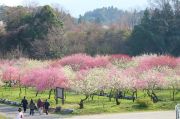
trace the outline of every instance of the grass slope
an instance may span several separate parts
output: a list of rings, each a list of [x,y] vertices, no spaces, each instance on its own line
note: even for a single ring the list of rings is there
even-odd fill
[[[72,114],[77,115],[90,114],[109,113],[129,112],[138,111],[146,111],[169,110],[173,110],[176,104],[179,103],[180,103],[180,93],[177,93],[176,96],[175,101],[172,101],[171,92],[170,90],[156,90],[156,93],[159,98],[161,101],[150,106],[146,108],[142,107],[139,107],[137,103],[135,101],[133,104],[132,100],[120,100],[121,102],[121,104],[116,106],[115,101],[113,98],[110,102],[109,99],[110,98],[99,96],[94,96],[94,100],[90,100],[92,99],[90,97],[84,104],[84,109],[78,109],[79,107],[78,102],[79,104],[80,99],[81,99],[85,97],[82,95],[71,92],[66,92],[66,98],[64,106],[63,104],[62,106],[60,98],[59,100],[59,104],[57,105],[55,104],[54,95],[52,91],[51,99],[49,99],[49,101],[51,105],[51,107],[61,106],[64,108],[70,108],[75,109],[74,113]],[[4,87],[1,87],[0,90],[0,98],[5,98],[11,100],[20,102],[24,95],[25,97],[26,96],[29,102],[30,98],[31,99],[35,100],[35,103],[40,97],[43,101],[44,100],[48,98],[48,91],[38,94],[37,98],[36,96],[36,93],[34,89],[32,88],[28,88],[27,90],[27,94],[25,95],[25,92],[23,88],[21,96],[19,96],[19,88],[7,88],[6,91]],[[141,91],[139,91],[138,94],[138,98],[148,98],[145,92]]]

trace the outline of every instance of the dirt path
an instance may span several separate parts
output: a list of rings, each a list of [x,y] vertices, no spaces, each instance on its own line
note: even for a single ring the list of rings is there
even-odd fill
[[[40,115],[36,112],[34,116],[29,116],[29,112],[25,113],[25,119],[175,119],[175,111],[157,111],[155,112],[143,112],[127,113],[111,114],[107,114],[91,115],[81,116],[65,117],[61,115],[57,115],[53,114],[48,115],[42,114],[44,115]],[[5,105],[1,104],[0,105],[0,113],[4,115],[9,119],[16,119],[17,111],[18,108]]]

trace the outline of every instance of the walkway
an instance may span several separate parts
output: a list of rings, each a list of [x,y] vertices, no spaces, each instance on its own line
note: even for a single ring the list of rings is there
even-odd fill
[[[175,119],[175,111],[159,111],[157,112],[146,112],[130,113],[110,114],[102,114],[98,115],[86,116],[78,116],[70,118],[66,118],[69,119]]]
[[[37,113],[36,112],[34,116],[29,116],[29,113],[26,113],[25,115],[25,119],[175,119],[175,111],[158,111],[154,112],[143,112],[127,113],[111,114],[107,114],[91,115],[81,116],[65,117],[61,115],[52,114],[48,115],[42,114],[44,115],[40,115]],[[17,114],[17,110],[18,108],[13,107],[1,104],[0,105],[0,113],[4,115],[10,119],[15,119]]]
[[[19,109],[17,107],[13,107],[6,105],[0,104],[0,113],[5,116],[9,119],[16,119],[16,116],[18,112],[17,110]],[[37,113],[36,111],[34,116],[30,116],[29,114],[29,110],[28,109],[27,113],[24,114],[25,118],[26,119],[63,119],[62,115],[58,115],[52,114],[47,115],[43,114],[44,115],[39,115],[38,111]]]

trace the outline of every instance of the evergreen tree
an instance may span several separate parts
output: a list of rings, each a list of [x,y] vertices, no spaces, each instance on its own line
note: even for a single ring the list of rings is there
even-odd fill
[[[180,55],[180,50],[179,48],[180,44],[179,40],[180,40],[179,24],[180,20],[178,17],[179,12],[177,12],[171,4],[170,1],[166,1],[168,2],[164,2],[162,8],[157,8],[153,10],[146,10],[144,13],[144,15],[140,24],[136,26],[135,27],[130,38],[128,42],[130,47],[130,53],[133,55],[137,55],[145,53],[150,53],[165,54],[169,54],[173,55],[178,56]]]

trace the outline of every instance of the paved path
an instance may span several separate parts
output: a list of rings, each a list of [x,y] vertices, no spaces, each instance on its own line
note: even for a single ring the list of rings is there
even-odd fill
[[[146,112],[130,113],[114,114],[103,114],[99,115],[85,116],[78,116],[70,118],[66,118],[69,119],[175,119],[175,111],[159,111],[157,112]]]
[[[175,111],[159,111],[155,112],[143,112],[127,113],[111,114],[105,114],[93,115],[81,116],[65,117],[61,115],[57,115],[53,114],[48,115],[42,114],[44,115],[40,115],[37,113],[36,112],[34,116],[29,116],[29,113],[26,113],[24,119],[175,119]],[[16,119],[17,111],[18,108],[13,107],[1,104],[0,105],[0,113],[6,116],[6,117],[10,117],[7,119]]]
[[[16,118],[18,111],[17,112],[18,108],[17,107],[13,107],[1,104],[0,105],[0,113],[6,117],[8,118],[6,119],[16,119]],[[38,111],[37,113],[36,111],[34,116],[30,116],[29,114],[29,110],[28,109],[27,113],[24,114],[25,118],[26,119],[61,119],[65,118],[61,115],[57,115],[53,114],[45,115],[46,114],[39,115]]]

